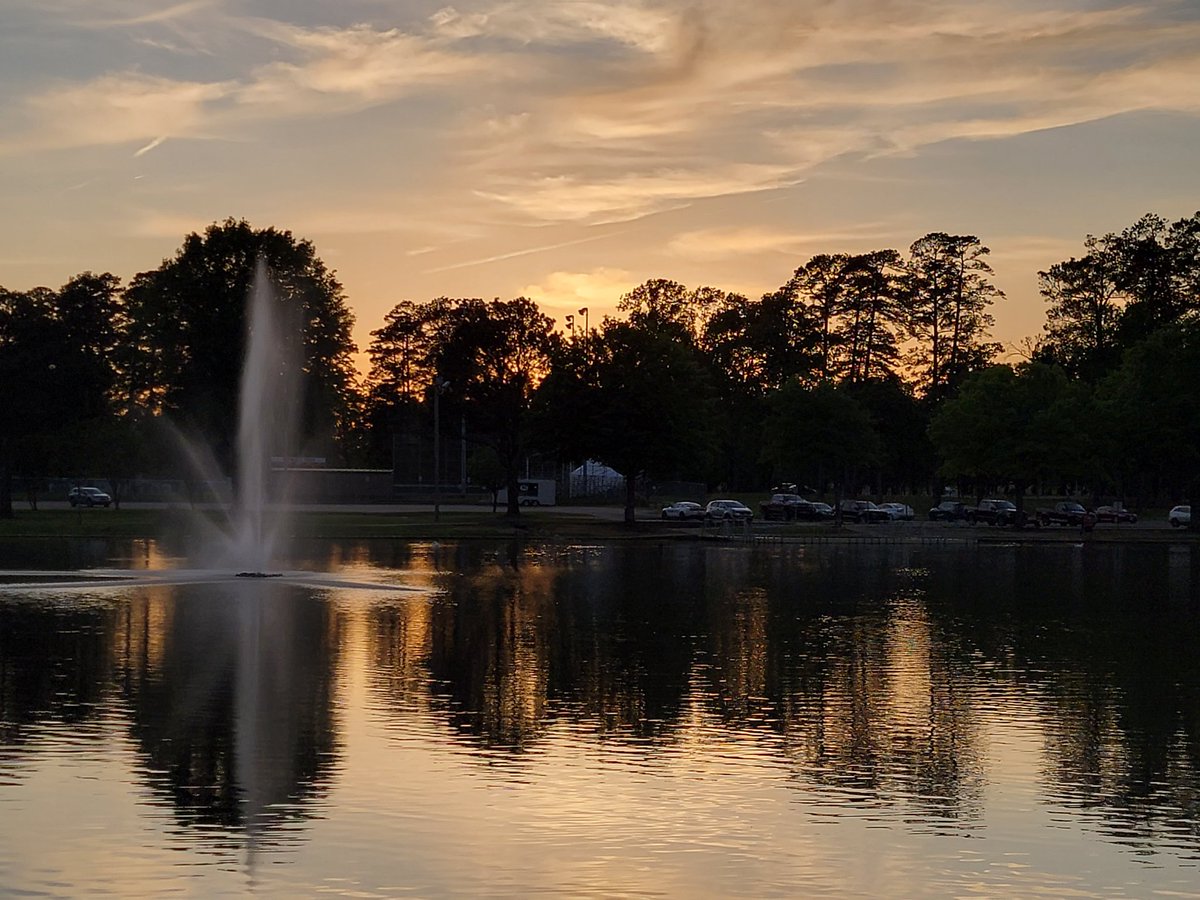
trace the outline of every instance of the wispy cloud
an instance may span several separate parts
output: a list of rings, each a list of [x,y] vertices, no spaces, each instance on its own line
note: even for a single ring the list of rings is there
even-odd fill
[[[494,3],[482,10],[462,12],[452,6],[443,7],[429,19],[437,33],[454,39],[483,38],[508,40],[527,45],[572,46],[588,42],[611,43],[650,53],[662,52],[668,48],[678,15],[669,4],[658,6],[646,3],[573,1],[569,3],[540,0]]]
[[[617,236],[618,233],[608,232],[582,238],[550,244],[524,248],[494,255],[451,264],[425,270],[424,274],[432,274],[482,265],[593,242],[604,239]]]
[[[140,157],[151,151],[164,143],[166,140],[166,136],[160,136],[140,148],[133,154],[135,158]]]
[[[86,20],[87,24],[107,28],[127,28],[132,26],[158,24],[173,22],[193,16],[199,12],[219,6],[219,0],[190,0],[163,7],[159,4],[134,4],[124,3],[119,6],[109,4],[110,15],[106,18],[99,17]],[[89,10],[94,14],[100,11],[105,4],[96,4],[92,3]]]
[[[270,115],[345,112],[347,105],[360,108],[393,100],[418,86],[461,80],[483,74],[487,65],[486,56],[452,52],[429,40],[393,29],[382,30],[362,25],[345,28],[304,28],[280,23],[254,21],[245,27],[297,53],[298,61],[272,62],[255,68],[237,93],[237,102],[258,107]]]
[[[485,197],[501,203],[533,220],[560,222],[612,222],[625,221],[700,199],[773,188],[794,184],[797,180],[786,167],[733,164],[710,170],[657,170],[606,178],[576,174],[564,174],[531,179],[508,190],[480,193]]]
[[[833,159],[912,153],[946,140],[998,139],[1143,110],[1200,111],[1200,22],[1172,2],[1034,4],[1021,0],[974,4],[935,0],[900,4],[887,0],[833,0],[821,3],[730,4],[724,0],[577,0],[469,0],[405,22],[384,3],[323,9],[324,23],[239,16],[235,4],[196,0],[161,7],[146,0],[106,0],[97,4],[57,3],[58,11],[93,9],[92,27],[146,49],[217,44],[225,51],[185,69],[156,68],[167,53],[78,82],[41,85],[14,106],[28,123],[11,129],[0,151],[133,144],[141,155],[169,140],[259,135],[280,122],[308,125],[312,144],[336,148],[347,115],[376,108],[404,157],[408,132],[429,127],[416,152],[438,156],[450,176],[425,188],[468,223],[601,223],[630,220],[713,198],[793,186]],[[417,94],[425,103],[409,122],[401,102]]]
[[[209,25],[227,36],[242,33],[257,42],[259,53],[248,58],[230,78],[207,80],[148,74],[140,69],[105,73],[90,80],[50,85],[29,93],[22,102],[29,126],[0,141],[0,151],[107,145],[175,138],[228,137],[278,121],[303,120],[319,121],[394,101],[418,89],[444,83],[464,83],[488,69],[487,54],[457,52],[430,38],[364,25],[344,27],[310,27],[259,19],[232,19],[220,16]],[[162,12],[79,25],[90,28],[134,23],[164,25],[210,4],[186,3]],[[129,41],[155,49],[171,48],[172,44],[135,29]],[[236,68],[236,59],[222,59],[222,67]]]
[[[231,84],[186,82],[135,74],[105,76],[84,84],[58,86],[29,99],[28,107],[39,123],[33,132],[7,141],[9,149],[59,147],[99,146],[149,141],[156,146],[170,135],[201,137],[209,133],[210,107],[230,95]],[[150,144],[142,144],[143,151],[151,149]]]
[[[702,2],[656,6],[658,40],[611,40],[625,55],[594,66],[592,81],[581,85],[551,58],[545,65],[570,89],[534,92],[522,101],[520,123],[475,160],[479,179],[504,186],[479,193],[523,215],[544,221],[607,221],[658,212],[694,199],[791,184],[828,161],[846,155],[905,153],[945,140],[1001,138],[1147,109],[1197,111],[1200,23],[1157,19],[1155,5],[1059,9],[1034,8],[1020,3],[979,4],[854,2],[748,6]],[[566,42],[564,19],[540,33]],[[483,17],[477,29],[501,28],[505,19]],[[615,15],[641,11],[639,4],[624,4]],[[597,33],[578,23],[576,39]]]

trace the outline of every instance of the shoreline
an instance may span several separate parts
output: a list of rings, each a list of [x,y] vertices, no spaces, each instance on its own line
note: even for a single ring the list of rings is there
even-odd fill
[[[625,524],[620,507],[545,507],[523,510],[517,520],[510,520],[501,512],[451,506],[442,509],[436,520],[431,506],[376,508],[330,506],[296,508],[289,536],[299,540],[427,540],[520,539],[548,541],[565,540],[708,540],[732,543],[776,544],[864,543],[1079,544],[1189,544],[1200,541],[1200,532],[1171,528],[1164,523],[1145,522],[1132,525],[1097,525],[1091,533],[1064,526],[1017,529],[965,524],[915,521],[880,524],[782,523],[757,522],[747,529],[665,522],[648,511],[631,525]],[[214,523],[213,510],[168,507],[156,508],[20,510],[13,519],[0,520],[0,540],[97,539],[158,540],[187,539],[201,518]]]

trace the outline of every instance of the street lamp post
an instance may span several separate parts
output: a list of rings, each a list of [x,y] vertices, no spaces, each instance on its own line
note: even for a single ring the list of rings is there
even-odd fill
[[[572,342],[574,339],[574,315],[567,315],[564,320],[570,332]]]
[[[449,383],[439,375],[434,378],[434,439],[433,443],[434,449],[434,514],[435,522],[440,521],[440,482],[441,470],[440,447],[440,396]]]
[[[588,322],[589,310],[588,306],[578,309],[578,314],[584,316],[584,335],[586,341],[589,335],[589,326]]]

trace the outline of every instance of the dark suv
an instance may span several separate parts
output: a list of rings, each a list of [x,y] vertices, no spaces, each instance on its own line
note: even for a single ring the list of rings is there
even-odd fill
[[[965,519],[967,515],[967,511],[965,505],[958,501],[947,500],[940,503],[936,506],[929,510],[928,516],[931,521],[953,521]]]
[[[90,507],[99,506],[108,507],[112,502],[111,496],[95,487],[76,487],[69,490],[67,499],[71,507],[81,506]]]

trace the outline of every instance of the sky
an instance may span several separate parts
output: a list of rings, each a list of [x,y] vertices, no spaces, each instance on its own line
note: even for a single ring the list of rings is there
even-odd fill
[[[990,249],[996,284],[1008,295],[995,306],[994,338],[1013,348],[1042,329],[1045,305],[1037,290],[1037,271],[1080,252],[1086,235],[1119,231],[1149,211],[1174,220],[1200,211],[1200,0],[970,0],[742,0],[291,0],[0,0],[0,287],[60,286],[81,271],[111,272],[126,280],[174,255],[187,235],[230,217],[308,239],[345,288],[361,350],[396,302],[439,297],[530,297],[559,322],[586,305],[593,327],[635,286],[653,277],[757,296],[779,286],[814,254],[907,247],[931,230],[976,235]]]

